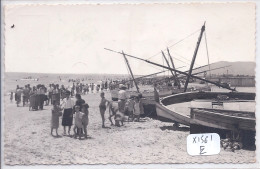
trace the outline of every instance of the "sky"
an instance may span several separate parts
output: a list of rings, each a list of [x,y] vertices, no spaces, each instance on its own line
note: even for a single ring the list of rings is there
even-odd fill
[[[107,48],[133,55],[145,59],[150,59],[154,62],[166,65],[162,58],[161,50],[165,50],[168,46],[176,67],[183,67],[179,70],[188,70],[196,45],[199,35],[201,27],[206,20],[206,30],[202,37],[194,68],[208,63],[206,40],[207,42],[209,61],[211,63],[219,61],[255,61],[255,5],[252,3],[193,3],[190,4],[167,4],[109,5],[23,5],[18,6],[8,5],[5,6],[5,52],[4,63],[6,72],[62,73],[72,73],[125,74],[129,73],[122,55],[105,50]],[[148,64],[144,62],[128,58],[131,67],[134,74],[143,75],[161,71],[162,69]],[[15,24],[14,28],[10,27]]]

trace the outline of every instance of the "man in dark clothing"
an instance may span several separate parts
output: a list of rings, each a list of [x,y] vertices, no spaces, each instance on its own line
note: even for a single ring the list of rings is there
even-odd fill
[[[75,111],[75,107],[76,105],[80,106],[80,112],[82,108],[83,103],[84,104],[85,104],[85,100],[81,98],[81,95],[80,94],[76,94],[75,96],[76,98],[76,102],[74,108]]]
[[[25,106],[25,103],[28,104],[29,96],[29,94],[30,90],[29,90],[27,85],[25,85],[25,88],[23,90],[23,106]]]

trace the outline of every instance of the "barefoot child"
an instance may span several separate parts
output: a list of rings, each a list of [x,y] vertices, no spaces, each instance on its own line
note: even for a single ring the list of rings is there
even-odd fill
[[[74,118],[75,122],[74,129],[73,128],[74,132],[74,138],[77,138],[78,135],[80,140],[81,139],[82,133],[83,124],[82,123],[82,118],[84,114],[81,112],[80,111],[80,106],[76,105],[75,108],[76,112],[75,113],[75,120]]]
[[[111,123],[111,126],[114,125],[112,119],[113,116],[115,116],[118,110],[118,104],[113,102],[113,101],[109,103],[109,118],[108,118]]]
[[[58,136],[58,130],[57,132],[59,125],[59,118],[62,114],[62,110],[57,104],[57,102],[53,102],[54,105],[53,106],[52,112],[51,127],[51,134],[53,137],[53,129],[57,130],[56,131],[56,136]]]
[[[82,112],[84,113],[82,119],[83,128],[85,137],[87,140],[87,126],[89,122],[89,117],[88,119],[89,111],[88,112],[89,105],[85,103],[85,104],[82,105]]]
[[[104,122],[105,124],[105,119],[104,115],[106,110],[106,108],[109,104],[109,102],[105,97],[105,93],[103,92],[102,91],[100,95],[101,97],[101,101],[99,105],[100,112],[102,120],[102,128],[105,128]],[[107,102],[107,106],[106,104]]]

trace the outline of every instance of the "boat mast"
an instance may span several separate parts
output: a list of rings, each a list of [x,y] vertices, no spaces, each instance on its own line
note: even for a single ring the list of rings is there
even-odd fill
[[[184,92],[186,92],[188,85],[191,75],[192,71],[195,61],[196,57],[199,47],[203,34],[203,33],[205,30],[205,21],[204,24],[201,29],[200,35],[198,39],[198,40],[194,53],[192,61],[190,67],[187,78],[185,84],[184,88]]]
[[[124,56],[125,62],[126,62],[131,75],[135,85],[138,93],[140,93],[139,90],[139,88],[136,82],[134,77],[129,63],[127,58],[126,57],[124,52],[122,50],[122,55]]]
[[[165,59],[166,63],[170,69],[170,67],[171,67],[163,51],[161,51],[164,59]],[[174,80],[175,82],[176,80],[176,79],[174,74],[172,70],[170,70],[171,73]]]
[[[172,68],[175,69],[175,66],[171,55],[168,48],[167,47],[167,51],[172,65]],[[175,78],[175,82],[177,83],[179,90],[180,88],[180,82],[177,76],[176,70],[175,72],[174,70]]]

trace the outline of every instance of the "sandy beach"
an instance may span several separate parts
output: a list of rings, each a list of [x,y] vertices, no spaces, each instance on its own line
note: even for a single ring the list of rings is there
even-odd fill
[[[106,126],[110,128],[101,128],[101,120],[98,105],[100,99],[99,94],[89,94],[82,96],[90,106],[90,112],[89,116],[90,122],[88,128],[88,139],[84,140],[75,139],[67,136],[53,137],[50,134],[51,106],[45,106],[43,111],[29,111],[29,107],[16,107],[16,103],[10,103],[9,97],[5,96],[4,139],[4,161],[6,165],[19,165],[42,164],[102,164],[143,163],[203,163],[207,162],[222,163],[249,163],[255,161],[255,151],[241,150],[230,152],[222,150],[219,155],[198,157],[188,155],[186,149],[186,138],[189,134],[189,127],[181,126],[178,130],[172,127],[172,123],[167,123],[149,118],[142,119],[141,122],[126,122],[123,127],[110,126],[110,122],[107,120],[108,114],[108,109],[106,112]],[[63,130],[60,124],[58,133],[62,136]],[[110,99],[110,93],[106,91],[106,98]]]

